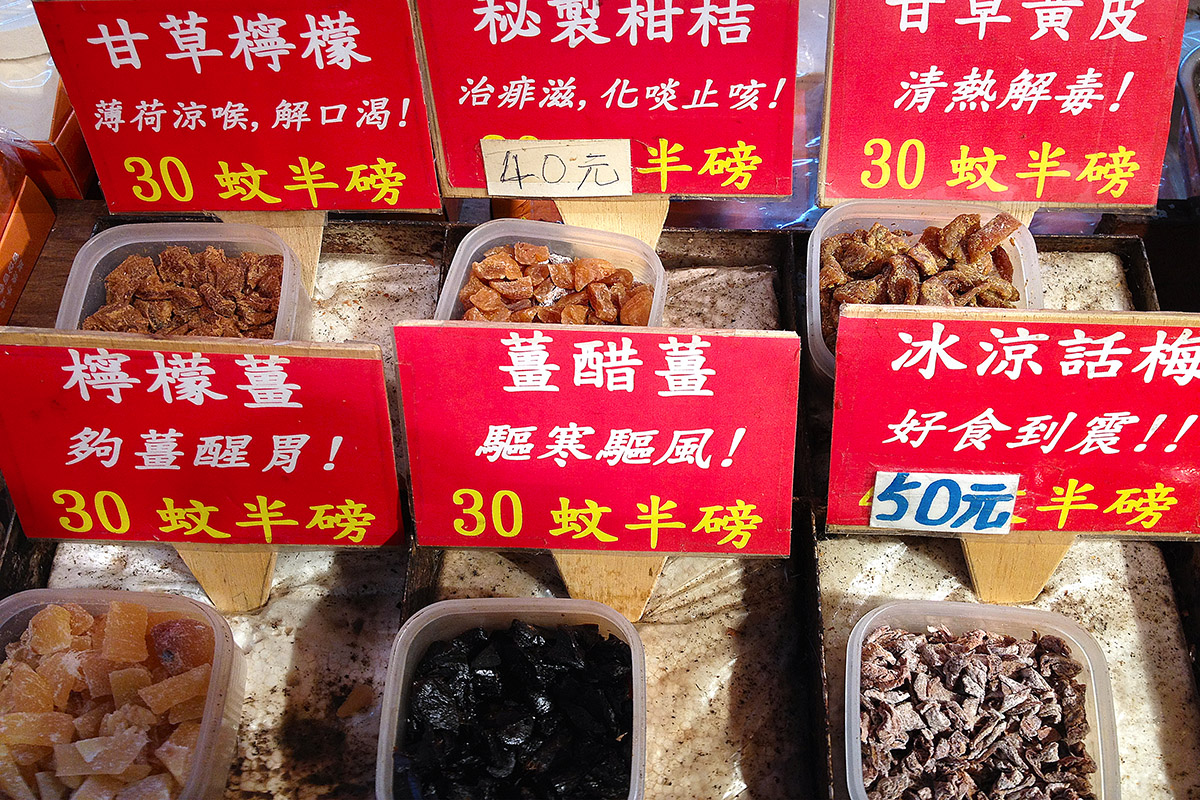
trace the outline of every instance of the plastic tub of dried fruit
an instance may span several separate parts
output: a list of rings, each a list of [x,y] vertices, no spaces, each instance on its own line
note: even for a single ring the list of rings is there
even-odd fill
[[[996,702],[1022,712],[1010,721],[1016,723],[1019,737],[1022,722],[1038,705],[1023,697],[1023,680],[1035,684],[1029,696],[1036,700],[1039,692],[1053,691],[1057,699],[1062,699],[1061,689],[1073,680],[1083,686],[1083,703],[1088,729],[1081,742],[1097,768],[1090,776],[1091,791],[1098,800],[1120,800],[1120,778],[1115,716],[1107,661],[1095,639],[1076,623],[1060,614],[1017,607],[944,601],[897,601],[876,608],[860,619],[851,632],[847,647],[845,743],[847,783],[852,800],[865,800],[868,796],[864,781],[862,746],[865,740],[861,729],[863,649],[872,634],[884,627],[920,635],[943,628],[954,638],[976,631],[1028,641],[1036,637],[1057,637],[1080,668],[1072,680],[1058,649],[1058,641],[1047,642],[1039,667],[1064,676],[1057,688],[1045,689],[1046,682],[1012,667],[1013,676],[1005,678],[1003,669],[986,683],[999,685],[999,696],[992,698],[987,685],[983,686],[984,700],[978,713],[979,720],[991,719]],[[949,698],[967,696],[957,681],[949,688],[939,679],[940,689],[924,689],[931,701],[911,700],[912,710],[922,718],[922,728],[932,719],[938,728],[951,717],[941,712]],[[1053,709],[1048,707],[1046,721],[1028,733],[1044,754],[1049,746],[1062,758],[1072,758],[1056,738],[1060,733]],[[918,693],[905,677],[892,690],[908,695]],[[1014,764],[1020,774],[1012,774],[1018,783],[1033,771]],[[973,733],[981,736],[986,732],[967,730],[968,748],[974,744]],[[1047,764],[1064,762],[1046,760],[1038,765],[1049,773]],[[924,655],[917,655],[920,663],[928,663]],[[1020,654],[1008,654],[1010,660]]]
[[[63,796],[87,783],[89,795],[110,797],[129,784],[129,796],[170,796],[179,800],[216,800],[223,797],[236,745],[244,695],[246,664],[227,622],[210,608],[182,596],[125,591],[36,589],[12,595],[0,601],[0,645],[7,648],[7,663],[0,676],[0,750],[0,796]],[[8,784],[18,779],[36,794],[30,795]],[[86,692],[75,692],[78,680],[86,684]]]
[[[138,313],[148,321],[152,333],[168,333],[194,309],[215,309],[206,315],[210,324],[200,332],[181,330],[178,335],[233,335],[281,340],[307,340],[311,325],[311,301],[301,278],[301,264],[290,248],[272,231],[253,225],[218,223],[150,223],[121,225],[95,235],[82,246],[75,257],[59,309],[55,328],[69,330],[82,329],[86,320],[117,297],[109,297],[106,279],[132,255],[152,259],[160,274],[142,298],[135,292],[130,302],[116,304],[134,306],[134,311],[125,310],[130,322],[139,325]],[[208,276],[201,273],[191,275],[174,261],[170,273],[160,268],[162,252],[174,247],[185,247],[194,255],[203,254],[210,247],[220,250],[229,261],[247,254],[282,257],[282,279],[272,275],[256,275],[240,264],[228,272],[217,285],[203,286]],[[263,334],[274,298],[279,302],[274,313],[273,336]]]
[[[812,367],[818,377],[829,382],[833,382],[835,371],[835,355],[823,337],[820,280],[822,242],[832,236],[871,228],[876,222],[892,230],[909,231],[908,241],[915,246],[928,226],[944,227],[960,214],[979,214],[983,225],[1001,213],[1000,209],[988,206],[949,203],[936,201],[894,201],[856,200],[838,204],[820,218],[809,239],[806,278],[806,343]],[[1043,292],[1035,243],[1027,226],[1022,225],[999,245],[1012,264],[1012,284],[1021,294],[1014,304],[1018,308],[1039,309],[1043,307]]]
[[[378,742],[376,781],[376,800],[394,800],[418,795],[399,790],[394,783],[396,765],[405,739],[406,721],[418,665],[435,643],[448,641],[478,627],[489,633],[508,628],[515,621],[545,628],[568,626],[596,625],[601,636],[617,638],[629,646],[632,703],[631,738],[631,763],[627,795],[622,787],[619,800],[641,800],[644,795],[646,749],[646,700],[644,651],[637,631],[629,621],[609,606],[588,600],[545,598],[488,598],[443,601],[432,604],[412,616],[401,628],[392,647],[381,708],[381,727]]]
[[[534,316],[528,309],[552,308],[577,296],[587,288],[579,282],[584,274],[576,271],[574,284],[570,283],[570,272],[562,272],[569,280],[560,280],[560,273],[546,278],[538,271],[528,282],[533,286],[521,286],[532,270],[544,269],[549,273],[549,264],[566,265],[582,260],[601,259],[617,270],[627,270],[632,276],[635,292],[639,283],[653,291],[647,314],[644,306],[636,316],[652,327],[661,326],[666,296],[666,275],[660,259],[653,249],[639,239],[624,235],[548,222],[502,219],[481,224],[465,236],[455,253],[436,309],[435,320],[463,319],[467,308],[459,295],[466,288],[498,287],[507,294],[496,297],[485,291],[495,308],[487,314],[509,317],[493,320],[500,323],[518,322],[557,323],[559,319],[539,317],[528,321],[521,315]],[[524,257],[509,266],[524,272],[519,279],[516,272],[499,278],[500,282],[480,279],[474,265],[487,260],[487,253],[495,248],[515,246],[519,243],[549,250],[549,263],[535,264],[539,256]],[[601,307],[602,297],[580,306],[595,313]],[[601,267],[602,279],[595,282],[598,287],[615,279]],[[618,308],[618,321],[628,318],[625,308]],[[599,293],[609,295],[607,288]]]

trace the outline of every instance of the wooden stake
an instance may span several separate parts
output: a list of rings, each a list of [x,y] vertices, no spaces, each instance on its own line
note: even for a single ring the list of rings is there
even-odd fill
[[[1036,599],[1073,543],[1075,535],[1057,532],[1014,531],[1005,535],[963,537],[962,545],[975,592],[981,601],[996,603],[1027,603]]]
[[[554,551],[554,556],[565,584],[572,597],[595,600],[610,605],[633,622],[640,620],[665,563],[665,556],[634,556]],[[655,249],[670,205],[667,195],[640,195],[626,198],[560,199],[555,201],[566,224],[592,228],[634,236]]]
[[[269,598],[276,561],[276,552],[268,546],[222,547],[218,550],[210,547],[186,545],[174,545],[177,551],[218,610],[227,613],[252,611],[264,605]],[[325,220],[324,211],[288,211],[284,212],[224,212],[219,214],[226,223],[251,224],[270,229],[279,235],[300,260],[303,286],[311,297],[314,286]]]
[[[217,610],[223,613],[238,613],[252,611],[265,605],[269,598],[277,556],[275,551],[269,547],[253,545],[230,553],[237,546],[221,546],[217,549],[200,545],[175,545],[174,547],[213,603]]]

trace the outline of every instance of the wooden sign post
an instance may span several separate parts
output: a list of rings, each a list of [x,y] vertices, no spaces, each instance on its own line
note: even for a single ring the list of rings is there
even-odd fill
[[[1027,602],[1037,596],[1077,534],[1137,539],[1188,538],[1200,535],[1200,479],[1194,467],[1200,447],[1200,338],[1193,333],[1194,317],[1179,314],[1066,312],[852,305],[844,307],[839,326],[828,522],[831,532],[914,533],[961,537],[976,591],[984,601]]]
[[[26,533],[33,538],[173,543],[217,606],[225,611],[246,611],[262,604],[268,594],[275,547],[286,546],[372,546],[401,543],[398,488],[380,349],[375,345],[278,343],[255,340],[200,338],[152,339],[141,335],[0,328],[0,382],[20,389],[0,396],[0,463]]]
[[[554,550],[573,594],[602,598],[633,619],[639,618],[665,555],[785,556],[790,549],[792,483],[799,368],[799,341],[794,333],[601,326],[480,325],[468,322],[405,322],[396,328],[397,350],[412,473],[414,521],[419,544],[440,547],[530,548]],[[584,356],[620,349],[621,362],[607,367]],[[771,362],[769,373],[755,366]]]
[[[612,556],[556,550],[553,554],[561,576],[572,597],[591,599],[608,604],[634,622],[641,618],[665,564],[665,556]],[[642,195],[635,198],[579,199],[559,199],[556,204],[566,224],[598,229],[633,236],[655,249],[669,209],[669,197],[662,195]]]

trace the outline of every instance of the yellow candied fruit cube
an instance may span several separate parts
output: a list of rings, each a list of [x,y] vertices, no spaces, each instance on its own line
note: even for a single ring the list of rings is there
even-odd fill
[[[30,647],[35,653],[42,655],[68,649],[71,643],[71,615],[67,609],[57,605],[48,605],[39,611],[30,622]]]
[[[50,687],[55,708],[62,710],[66,708],[77,681],[82,680],[81,657],[77,652],[67,650],[54,653],[43,658],[36,671]]]
[[[174,783],[170,775],[163,773],[151,775],[128,785],[118,793],[116,800],[172,800]]]
[[[177,704],[170,709],[167,722],[174,724],[192,720],[200,720],[203,716],[207,699],[207,693]]]
[[[200,732],[200,724],[195,722],[185,722],[180,724],[166,741],[153,753],[180,784],[186,783],[192,760]]]
[[[48,746],[14,744],[9,746],[10,753],[18,765],[25,766],[30,766],[36,764],[43,759],[49,757],[53,752],[52,747]]]
[[[109,679],[115,704],[118,708],[137,700],[139,690],[152,685],[152,677],[149,671],[141,666],[133,666],[128,668],[116,670],[109,674]]]
[[[123,663],[141,663],[149,657],[145,639],[147,627],[147,608],[139,604],[113,601],[106,619],[104,630],[102,655],[108,660]]]
[[[86,739],[98,736],[101,723],[104,717],[116,710],[111,702],[100,703],[95,707],[81,713],[75,717],[74,723],[78,739]]]
[[[83,655],[81,659],[81,670],[89,692],[93,698],[104,697],[113,694],[109,677],[111,672],[120,668],[120,666],[103,658],[99,652],[94,650]]]
[[[35,774],[35,780],[37,787],[37,792],[40,800],[65,800],[67,792],[67,786],[50,771],[43,771]]]
[[[21,773],[8,748],[0,743],[0,788],[7,796],[17,800],[37,800],[30,787]]]
[[[113,777],[105,775],[94,775],[85,779],[79,788],[70,796],[71,800],[114,800],[118,792],[125,786],[121,781]]]
[[[150,764],[135,762],[119,774],[115,776],[124,784],[129,784],[141,780],[149,775],[153,769]]]
[[[0,716],[0,742],[7,744],[24,744],[48,746],[71,741],[75,731],[72,716],[66,713],[54,712],[37,713],[33,712],[14,712]]]
[[[123,730],[133,728],[147,731],[160,721],[157,715],[143,706],[131,704],[127,704],[108,715],[102,720],[99,729],[99,736],[111,736]]]
[[[54,710],[54,694],[48,682],[26,663],[15,663],[12,668],[8,681],[0,692],[0,714],[15,712],[48,712]]]
[[[62,606],[68,611],[70,618],[70,625],[72,634],[78,636],[90,631],[94,622],[94,617],[82,606],[76,603],[67,603]]]
[[[149,740],[145,730],[127,729],[117,734],[106,737],[96,737],[72,743],[55,745],[54,754],[56,773],[59,777],[83,775],[118,775],[128,768],[143,751]]]
[[[157,714],[163,713],[179,703],[207,694],[211,668],[210,664],[204,664],[181,674],[169,677],[151,686],[139,689],[138,694],[150,709]]]

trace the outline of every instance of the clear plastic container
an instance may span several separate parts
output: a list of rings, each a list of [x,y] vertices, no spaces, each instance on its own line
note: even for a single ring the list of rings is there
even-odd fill
[[[50,604],[77,603],[93,614],[107,613],[110,602],[116,601],[141,604],[153,611],[168,611],[181,613],[205,623],[211,627],[214,635],[214,651],[209,689],[190,773],[176,800],[218,800],[224,796],[230,768],[235,753],[244,697],[246,670],[244,655],[235,642],[229,624],[211,608],[182,596],[158,593],[79,589],[35,589],[14,594],[0,601],[0,648],[19,639],[36,613]]]
[[[275,340],[307,340],[311,327],[312,304],[301,278],[301,266],[297,257],[278,235],[267,229],[252,225],[219,223],[150,223],[117,226],[94,236],[81,247],[74,260],[59,309],[55,328],[67,330],[79,330],[85,319],[105,304],[104,279],[130,255],[140,255],[156,259],[162,251],[171,246],[185,246],[197,253],[212,245],[232,257],[247,252],[282,255],[284,263],[280,300],[275,327]]]
[[[1085,708],[1090,730],[1084,741],[1087,751],[1099,767],[1091,781],[1098,800],[1120,800],[1120,778],[1115,716],[1109,673],[1105,657],[1096,641],[1079,625],[1060,614],[1018,607],[943,601],[899,601],[880,606],[862,617],[852,630],[847,647],[845,738],[847,783],[852,800],[866,800],[867,795],[863,784],[859,710],[862,643],[868,634],[883,625],[920,634],[932,627],[944,627],[956,636],[976,629],[1027,639],[1034,633],[1058,636],[1069,646],[1072,657],[1084,667],[1076,680],[1085,686]]]
[[[667,287],[665,271],[656,252],[639,239],[621,234],[540,221],[501,219],[483,223],[466,235],[455,252],[436,310],[435,320],[461,319],[464,311],[457,294],[469,279],[472,264],[482,259],[484,252],[494,247],[523,242],[549,247],[552,256],[563,256],[571,259],[588,258],[604,258],[619,268],[629,269],[636,280],[653,287],[654,293],[648,326],[661,327]]]
[[[381,708],[381,725],[378,743],[376,781],[376,800],[393,800],[394,753],[404,734],[404,718],[414,670],[432,643],[451,639],[478,626],[490,631],[506,628],[515,620],[548,627],[595,624],[602,635],[613,635],[629,644],[632,658],[633,719],[632,724],[632,767],[628,800],[641,800],[644,795],[646,748],[646,695],[644,650],[635,627],[623,616],[607,605],[587,600],[544,598],[487,598],[441,601],[428,606],[412,616],[401,628],[392,647]]]
[[[914,234],[913,242],[929,226],[943,226],[962,213],[979,213],[985,223],[1002,210],[989,206],[961,204],[957,205],[938,201],[892,201],[858,200],[839,204],[825,213],[814,227],[808,244],[806,289],[807,339],[811,362],[818,376],[832,383],[835,371],[835,358],[822,337],[819,280],[821,242],[830,236],[870,228],[876,221],[893,229],[907,230]],[[1013,283],[1022,295],[1016,304],[1018,308],[1043,309],[1043,291],[1035,242],[1027,226],[1022,225],[1002,246],[1013,263]]]

